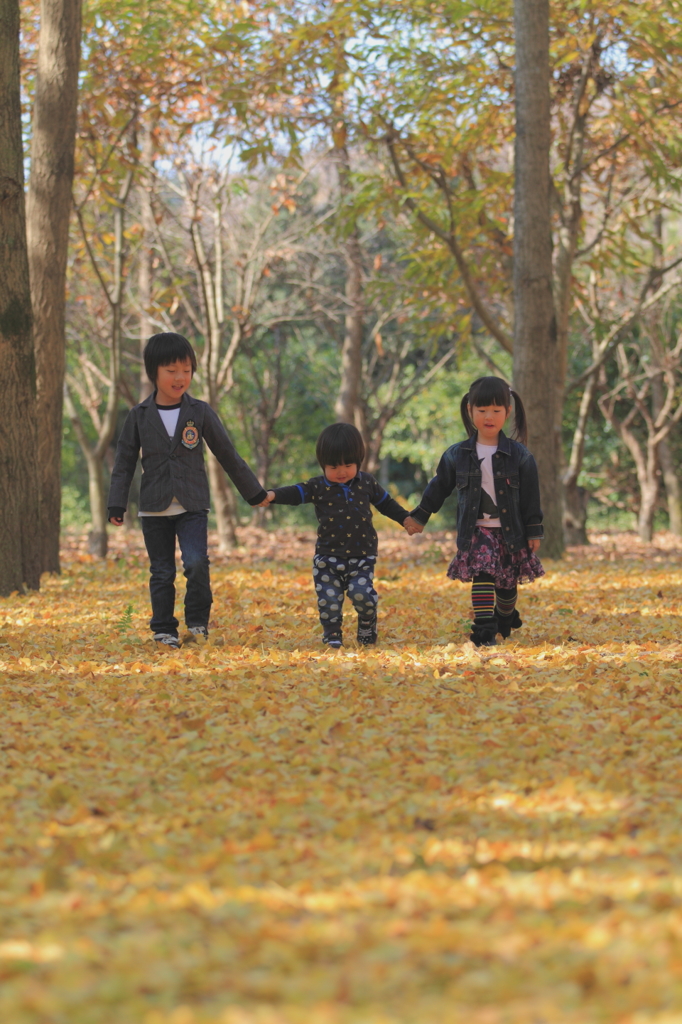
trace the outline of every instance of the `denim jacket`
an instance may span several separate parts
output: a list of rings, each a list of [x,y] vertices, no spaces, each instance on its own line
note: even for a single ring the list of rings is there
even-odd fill
[[[512,553],[526,547],[527,539],[544,537],[537,468],[533,456],[521,443],[511,440],[500,431],[497,451],[493,457],[496,497],[504,542]],[[476,452],[477,434],[450,447],[442,456],[435,476],[427,485],[419,505],[410,515],[424,526],[431,515],[439,511],[444,501],[456,488],[458,500],[457,517],[457,544],[459,550],[468,551],[479,516],[482,484],[481,464]]]

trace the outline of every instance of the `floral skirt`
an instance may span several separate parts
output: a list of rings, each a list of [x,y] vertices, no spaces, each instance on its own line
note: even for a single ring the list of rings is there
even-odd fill
[[[500,528],[489,528],[476,526],[468,551],[458,551],[448,567],[447,577],[469,583],[476,576],[484,573],[493,576],[497,588],[512,589],[520,582],[530,582],[544,575],[544,570],[537,555],[525,547],[519,551],[511,553],[504,543]]]

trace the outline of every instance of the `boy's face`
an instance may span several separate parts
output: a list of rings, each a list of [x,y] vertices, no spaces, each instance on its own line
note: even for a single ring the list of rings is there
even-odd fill
[[[350,464],[343,464],[336,466],[324,465],[324,474],[327,480],[334,483],[344,484],[350,481],[357,475],[358,467],[355,462]]]
[[[157,371],[156,385],[157,389],[157,400],[161,404],[172,405],[180,401],[183,394],[190,386],[192,379],[192,366],[190,360],[179,360],[165,366],[160,366]]]

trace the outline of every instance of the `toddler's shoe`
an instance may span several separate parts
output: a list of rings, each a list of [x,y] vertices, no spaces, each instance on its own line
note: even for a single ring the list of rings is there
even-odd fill
[[[357,643],[363,646],[371,646],[376,644],[377,640],[377,620],[375,616],[373,619],[364,619],[358,618]]]
[[[323,644],[333,649],[339,649],[342,645],[342,635],[339,631],[338,633],[331,633],[323,635]]]
[[[496,616],[475,618],[473,624],[470,638],[476,647],[484,646],[489,647],[497,645],[496,636],[498,629],[498,624]]]
[[[208,628],[205,626],[195,626],[187,628],[190,635],[189,642],[195,642],[193,638],[203,638],[204,640],[208,639]]]
[[[507,616],[496,613],[496,617],[498,626],[498,631],[505,640],[511,635],[511,630],[520,628],[523,625],[518,612],[515,608],[514,611]]]
[[[181,646],[178,637],[172,634],[166,633],[155,633],[153,639],[159,644],[170,648],[177,649]]]

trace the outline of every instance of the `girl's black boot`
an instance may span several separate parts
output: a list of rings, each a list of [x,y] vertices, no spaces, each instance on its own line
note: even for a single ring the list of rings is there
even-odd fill
[[[508,638],[511,634],[512,629],[519,629],[522,625],[522,621],[516,608],[508,615],[501,615],[498,611],[496,614],[497,626],[497,630],[504,639]]]
[[[487,617],[475,617],[470,638],[476,647],[485,646],[495,646],[497,643],[496,638],[496,634],[498,630],[498,622],[495,616]]]

